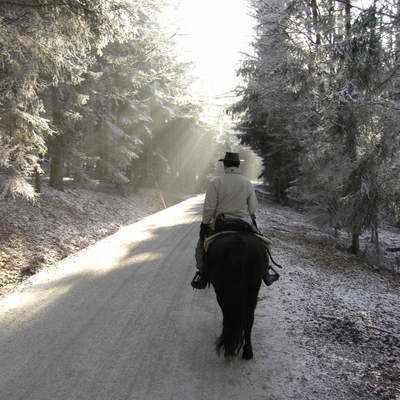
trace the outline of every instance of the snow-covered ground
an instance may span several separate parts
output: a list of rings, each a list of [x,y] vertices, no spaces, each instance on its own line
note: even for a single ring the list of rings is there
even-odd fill
[[[259,304],[258,326],[263,326],[273,318],[275,327],[290,334],[294,354],[301,358],[297,378],[301,385],[294,381],[291,393],[300,390],[297,399],[400,399],[400,307],[399,278],[397,274],[370,264],[344,250],[334,238],[316,228],[304,214],[270,203],[265,203],[258,217],[262,229],[274,242],[274,254],[277,262],[285,266],[281,281],[273,286],[271,290],[265,289]],[[386,240],[399,240],[399,235],[385,231]],[[270,311],[264,316],[263,305]]]
[[[81,189],[68,188],[63,192],[56,190],[44,185],[43,192],[34,204],[22,200],[8,201],[0,201],[0,295],[8,291],[18,283],[44,266],[48,266],[114,232],[121,226],[135,222],[163,208],[159,192],[151,189],[142,189],[136,194],[126,197],[122,197],[115,194]]]

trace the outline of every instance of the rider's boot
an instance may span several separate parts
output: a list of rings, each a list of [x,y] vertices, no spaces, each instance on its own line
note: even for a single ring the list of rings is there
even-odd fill
[[[262,279],[266,286],[270,286],[273,283],[278,280],[280,276],[275,270],[270,267],[269,262],[269,258],[267,255],[267,261],[266,266]],[[274,273],[270,273],[270,270],[274,271],[272,272]]]
[[[262,279],[266,286],[269,286],[273,283],[279,279],[280,275],[275,271],[271,275],[267,269],[265,271]]]
[[[195,289],[204,289],[206,288],[208,283],[204,276],[200,270],[198,270],[195,275],[191,283],[191,286]]]
[[[195,256],[197,265],[197,271],[192,281],[191,282],[191,286],[196,289],[205,289],[208,283],[204,275],[205,255],[203,240],[200,239],[197,244]]]

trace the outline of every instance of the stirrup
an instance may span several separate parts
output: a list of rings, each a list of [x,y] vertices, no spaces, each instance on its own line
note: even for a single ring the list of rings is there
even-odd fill
[[[204,289],[206,288],[208,283],[207,281],[202,274],[198,271],[197,271],[192,281],[191,282],[191,286],[195,289]]]
[[[280,275],[276,272],[272,274],[270,274],[267,270],[262,279],[266,286],[270,286],[271,285],[276,281],[279,279]]]

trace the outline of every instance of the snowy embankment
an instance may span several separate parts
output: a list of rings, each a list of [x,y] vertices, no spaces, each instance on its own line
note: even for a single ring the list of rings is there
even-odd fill
[[[90,191],[83,189],[66,189],[63,193],[46,186],[36,203],[30,203],[21,200],[9,201],[0,201],[0,296],[28,276],[33,274],[42,267],[50,265],[116,231],[120,226],[132,223],[163,208],[158,190],[142,189],[136,194],[126,197],[122,197],[114,194]]]

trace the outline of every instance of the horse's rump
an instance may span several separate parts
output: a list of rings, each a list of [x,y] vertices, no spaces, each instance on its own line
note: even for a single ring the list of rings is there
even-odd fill
[[[254,311],[257,301],[257,297],[266,263],[266,256],[265,247],[259,238],[249,233],[239,232],[237,233],[224,235],[215,239],[208,249],[206,260],[206,276],[215,288],[217,299],[223,313],[223,332],[217,344],[217,350],[224,348],[226,355],[234,355],[240,350],[247,331],[251,331],[254,315]]]
[[[265,246],[261,240],[252,233],[242,232],[238,232],[219,236],[209,246],[206,257],[206,274],[208,278],[213,285],[218,285],[234,287],[240,284],[254,284],[261,279],[266,263],[266,257]]]

